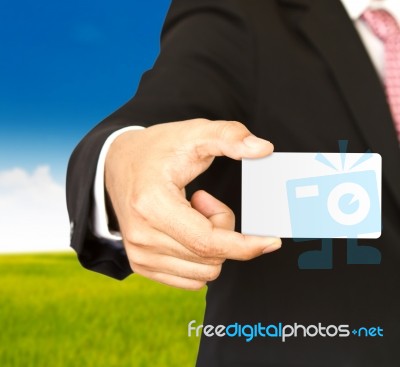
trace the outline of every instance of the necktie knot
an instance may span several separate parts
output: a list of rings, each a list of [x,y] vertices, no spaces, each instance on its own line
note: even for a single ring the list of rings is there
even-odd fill
[[[368,9],[363,13],[362,18],[367,24],[375,35],[379,38],[384,42],[386,42],[390,39],[394,37],[399,37],[400,29],[398,24],[395,19],[390,13],[385,10],[381,9],[374,10]]]
[[[389,13],[382,9],[378,9],[374,10],[368,10],[363,13],[362,18],[366,23],[374,34],[382,41],[385,51],[385,61],[384,80],[386,95],[393,119],[399,141],[400,141],[400,28],[395,18]]]

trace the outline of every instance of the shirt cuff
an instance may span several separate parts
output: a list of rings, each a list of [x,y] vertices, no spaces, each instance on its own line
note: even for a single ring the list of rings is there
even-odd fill
[[[104,144],[100,153],[97,165],[93,191],[94,197],[94,204],[91,223],[93,233],[96,237],[115,241],[116,240],[122,240],[121,236],[119,232],[111,232],[108,225],[109,223],[106,209],[105,200],[104,173],[105,169],[105,160],[110,147],[116,138],[126,132],[143,129],[145,127],[137,126],[129,126],[116,131],[108,137]]]

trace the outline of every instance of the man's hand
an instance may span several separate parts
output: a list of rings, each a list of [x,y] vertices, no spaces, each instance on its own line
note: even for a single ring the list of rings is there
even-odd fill
[[[237,122],[215,121],[198,119],[157,125],[143,130],[127,132],[118,137],[111,146],[106,159],[105,174],[106,187],[116,214],[126,250],[133,271],[153,280],[173,286],[188,289],[200,289],[209,281],[216,279],[221,271],[221,265],[227,259],[248,260],[281,247],[281,239],[242,235],[234,231],[234,214],[228,207],[204,191],[199,191],[194,194],[189,203],[185,196],[185,186],[208,168],[216,156],[225,156],[235,159],[265,157],[273,152],[273,144],[252,135],[243,124]]]

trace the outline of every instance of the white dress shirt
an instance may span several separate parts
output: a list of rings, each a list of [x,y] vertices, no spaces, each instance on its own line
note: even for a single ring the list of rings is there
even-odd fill
[[[381,79],[384,79],[384,46],[380,39],[376,37],[365,23],[360,17],[367,8],[387,10],[396,20],[400,24],[400,0],[341,0],[343,5],[349,16],[353,21],[363,43]],[[94,209],[92,215],[92,229],[95,236],[111,240],[121,240],[120,233],[110,232],[108,225],[108,216],[106,211],[105,200],[104,173],[105,158],[112,143],[118,136],[128,131],[141,129],[144,127],[138,126],[131,126],[119,130],[110,135],[103,146],[98,161],[94,187]]]

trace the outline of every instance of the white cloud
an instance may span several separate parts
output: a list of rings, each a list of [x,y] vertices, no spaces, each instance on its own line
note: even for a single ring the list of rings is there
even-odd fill
[[[23,169],[17,168],[5,171],[0,171],[0,253],[68,250],[69,246],[69,224],[65,200],[65,191],[63,187],[55,182],[52,177],[48,166],[40,166],[31,174]]]

